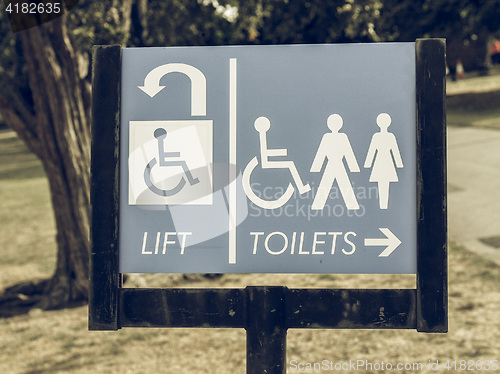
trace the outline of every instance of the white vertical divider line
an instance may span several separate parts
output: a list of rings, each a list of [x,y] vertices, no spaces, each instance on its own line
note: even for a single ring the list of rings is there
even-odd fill
[[[237,199],[236,170],[237,154],[236,150],[237,142],[237,58],[230,58],[229,103],[229,264],[236,264],[236,229],[237,207]]]

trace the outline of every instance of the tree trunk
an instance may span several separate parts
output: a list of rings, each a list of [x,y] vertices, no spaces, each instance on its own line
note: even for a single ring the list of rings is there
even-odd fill
[[[44,296],[38,306],[46,309],[69,305],[74,302],[87,300],[88,294],[90,190],[90,109],[87,104],[90,93],[79,76],[76,57],[65,26],[63,16],[50,23],[19,33],[29,73],[29,81],[35,108],[36,118],[35,130],[41,151],[40,157],[48,178],[57,229],[57,265],[54,275],[46,284]],[[19,132],[24,129],[15,129]]]
[[[57,263],[54,275],[48,280],[25,282],[7,288],[0,298],[0,316],[8,316],[26,312],[33,307],[51,309],[79,304],[88,300],[89,281],[90,223],[90,156],[91,140],[90,136],[91,88],[86,76],[86,51],[75,51],[66,26],[66,16],[62,16],[45,24],[18,33],[29,81],[29,88],[20,81],[0,69],[0,112],[7,123],[41,160],[48,179],[57,230]],[[129,36],[133,0],[113,0],[103,8],[107,24],[116,28],[113,43],[125,44]],[[25,17],[16,18],[19,30],[26,30]],[[143,6],[147,0],[141,0]]]

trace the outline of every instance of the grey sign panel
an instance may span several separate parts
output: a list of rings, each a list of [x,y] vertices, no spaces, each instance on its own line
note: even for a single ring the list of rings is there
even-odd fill
[[[120,272],[246,273],[251,272],[298,273],[416,273],[416,138],[415,43],[381,43],[370,44],[147,48],[123,49],[120,146]]]

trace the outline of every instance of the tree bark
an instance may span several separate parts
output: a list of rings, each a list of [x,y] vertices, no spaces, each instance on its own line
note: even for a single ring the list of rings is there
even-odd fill
[[[61,307],[75,302],[87,300],[88,295],[90,191],[90,109],[86,104],[89,93],[79,76],[76,57],[65,26],[63,16],[50,23],[24,31],[19,34],[28,68],[30,85],[36,114],[35,123],[16,129],[22,138],[27,136],[33,126],[41,150],[40,155],[49,183],[57,230],[57,265],[54,275],[46,284],[43,298],[37,306],[45,309]]]
[[[0,297],[0,316],[8,316],[26,312],[33,307],[51,309],[75,305],[88,300],[89,281],[90,229],[90,161],[91,136],[90,132],[91,92],[89,81],[85,80],[88,54],[77,51],[66,26],[66,17],[62,16],[47,23],[18,33],[29,78],[29,88],[5,72],[0,70],[0,111],[8,124],[40,159],[48,179],[57,230],[57,264],[53,276],[47,280],[20,283],[6,289]],[[125,44],[129,36],[133,0],[113,1],[104,8],[106,22],[115,28],[116,32],[114,43]],[[19,30],[26,29],[24,17],[18,17]]]

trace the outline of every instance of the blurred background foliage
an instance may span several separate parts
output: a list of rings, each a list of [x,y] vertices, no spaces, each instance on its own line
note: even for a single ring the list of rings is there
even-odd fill
[[[125,46],[181,46],[247,44],[330,43],[355,42],[412,41],[421,37],[446,37],[450,45],[466,46],[479,40],[487,45],[490,40],[500,36],[500,0],[329,0],[311,0],[307,1],[285,0],[110,0],[101,1],[81,0],[67,15],[68,26],[74,39],[76,49],[80,52],[82,69],[87,68],[91,46],[95,44],[121,44]],[[21,50],[15,34],[11,32],[6,13],[2,11],[0,15],[0,71],[18,79],[25,76]],[[481,59],[489,59],[485,54]]]

